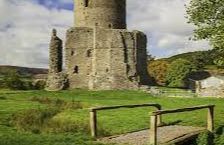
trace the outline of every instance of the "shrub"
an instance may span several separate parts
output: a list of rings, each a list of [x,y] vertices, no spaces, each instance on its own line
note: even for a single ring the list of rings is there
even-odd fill
[[[0,96],[0,100],[5,100],[8,99],[4,96]]]
[[[156,84],[161,85],[165,85],[166,79],[166,75],[169,64],[167,61],[163,60],[155,60],[150,62],[149,61],[148,69],[149,75],[154,79]]]
[[[79,109],[83,109],[86,105],[79,101],[65,101],[61,99],[51,99],[48,97],[35,97],[37,96],[33,97],[29,100],[32,101],[38,102],[42,104],[47,104],[51,106],[51,107],[55,107],[61,110],[66,110],[70,109],[72,110]]]
[[[200,134],[199,135],[197,139],[197,145],[214,145],[214,141],[213,143],[214,139],[214,136],[211,132],[207,131],[205,132],[204,132]]]
[[[31,132],[37,134],[45,132],[52,133],[70,133],[68,132],[75,133],[81,132],[84,133],[88,133],[89,131],[89,125],[88,120],[79,120],[81,119],[73,120],[63,118],[55,116],[62,111],[59,110],[61,109],[55,108],[50,108],[48,109],[33,109],[24,111],[14,114],[11,118],[10,125],[15,126],[18,130]]]
[[[59,110],[54,108],[50,108],[48,109],[33,109],[17,113],[12,116],[11,121],[10,123],[18,129],[20,130],[27,131],[32,131],[33,133],[37,133],[41,132],[41,131],[45,126],[48,121],[54,116],[58,113],[59,113]]]
[[[46,85],[46,81],[44,80],[35,80],[33,83],[34,88],[38,90],[43,90],[44,89]]]
[[[20,79],[20,75],[15,71],[10,71],[5,75],[4,76],[2,80],[4,82],[4,86],[11,89],[20,90],[20,89],[23,90],[24,88],[24,82]]]
[[[224,135],[219,135],[221,136],[216,136],[215,143],[215,145],[223,145],[224,143]]]
[[[35,89],[35,88],[32,83],[31,81],[23,81],[23,90],[31,90]]]
[[[79,101],[74,101],[68,102],[62,101],[59,99],[57,99],[55,105],[61,109],[64,110],[72,109],[71,110],[79,109],[83,109],[84,108],[84,104],[83,104]]]
[[[197,71],[198,69],[196,65],[194,63],[184,59],[178,59],[174,61],[170,64],[170,65],[167,71],[166,80],[167,85],[170,87],[186,87],[186,84],[188,76],[192,73]]]
[[[46,104],[51,104],[52,102],[52,100],[50,98],[46,97],[41,97],[33,96],[35,97],[31,97],[30,101],[39,102],[37,103]]]
[[[68,132],[76,133],[78,132],[87,133],[85,134],[89,133],[90,129],[89,131],[89,125],[88,121],[77,121],[79,120],[74,121],[66,120],[61,120],[53,119],[48,122],[48,126],[45,131],[55,133],[70,133]]]

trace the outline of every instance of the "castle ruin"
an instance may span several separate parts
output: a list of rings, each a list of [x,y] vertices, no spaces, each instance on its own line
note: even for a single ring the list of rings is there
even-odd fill
[[[135,31],[131,32],[126,29],[126,0],[75,0],[75,10],[74,14],[75,20],[74,26],[67,30],[65,46],[65,60],[66,68],[63,72],[56,68],[62,65],[62,61],[58,61],[58,56],[60,57],[62,53],[60,49],[57,45],[51,45],[50,50],[50,62],[49,75],[47,85],[48,90],[59,90],[65,87],[64,83],[66,83],[68,88],[72,89],[77,88],[81,88],[93,90],[102,90],[125,89],[137,89],[142,85],[149,85],[149,79],[147,71],[147,51],[146,53],[147,38],[145,34],[139,31]],[[57,70],[57,72],[52,71]],[[67,80],[62,81],[63,79]]]

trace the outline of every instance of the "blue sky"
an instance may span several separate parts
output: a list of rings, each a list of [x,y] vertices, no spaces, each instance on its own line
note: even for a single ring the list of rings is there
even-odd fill
[[[48,67],[48,47],[52,28],[57,28],[59,37],[65,40],[65,34],[67,29],[73,25],[73,0],[0,0],[0,65],[15,65],[33,67]],[[166,57],[177,54],[187,52],[201,50],[206,50],[210,48],[207,41],[194,42],[189,40],[193,33],[194,26],[187,24],[187,20],[185,17],[185,9],[184,5],[188,3],[189,0],[127,0],[127,22],[129,30],[140,30],[146,33],[148,37],[148,52],[157,58]]]
[[[61,1],[63,0],[34,0],[35,2],[46,7],[50,9],[55,9],[53,8],[60,9],[72,10],[71,11],[73,10],[73,0]]]

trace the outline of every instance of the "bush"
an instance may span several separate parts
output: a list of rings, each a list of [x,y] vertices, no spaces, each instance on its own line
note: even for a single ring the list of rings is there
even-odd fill
[[[184,59],[178,59],[174,61],[170,64],[170,65],[167,71],[166,80],[166,84],[170,87],[186,87],[186,83],[189,75],[192,73],[197,71],[198,70],[197,65],[192,62],[189,61]]]
[[[86,134],[90,132],[89,125],[88,121],[87,120],[85,121],[73,121],[65,120],[53,119],[48,122],[48,128],[46,130],[47,132],[56,133],[70,133],[68,132],[76,133],[80,132],[85,133],[86,133]]]
[[[35,80],[33,83],[34,88],[38,90],[43,90],[44,89],[46,85],[46,81],[44,80]]]
[[[214,139],[214,136],[211,132],[207,131],[205,132],[204,132],[200,134],[199,135],[197,139],[197,145],[214,145],[214,141],[213,143]]]
[[[4,96],[0,96],[0,100],[5,100],[8,99]]]
[[[10,124],[16,127],[18,130],[31,132],[37,134],[45,132],[50,133],[79,133],[77,132],[88,133],[89,131],[89,125],[88,120],[80,120],[79,118],[75,120],[66,119],[62,117],[55,116],[62,112],[61,111],[60,108],[52,108],[52,107],[48,109],[33,109],[24,111],[14,114],[11,118]]]
[[[215,140],[215,145],[223,145],[224,143],[224,135],[219,135],[221,136],[217,136]]]
[[[52,102],[52,100],[50,98],[46,97],[39,97],[33,96],[35,97],[31,97],[30,101],[39,102],[37,103],[46,104],[51,104]]]
[[[155,60],[150,62],[149,61],[148,70],[149,74],[154,80],[156,84],[161,85],[165,85],[166,79],[166,75],[169,64],[167,61],[163,60]]]
[[[29,100],[32,101],[38,102],[42,104],[47,104],[51,106],[51,107],[55,107],[61,110],[67,110],[71,109],[72,110],[79,109],[83,109],[86,105],[79,101],[65,101],[61,99],[52,99],[48,97],[35,97],[37,96],[33,97]]]
[[[33,109],[17,113],[12,116],[10,124],[11,124],[17,128],[17,129],[25,131],[30,131],[34,133],[40,133],[42,129],[46,127],[46,123],[54,116],[58,113],[59,113],[59,110],[54,108],[49,108],[51,109]]]
[[[7,134],[0,134],[0,145],[102,145],[102,144],[94,142],[91,139],[88,135],[80,134],[81,133],[63,134],[38,134],[38,135],[30,133],[12,132],[11,132]]]
[[[5,75],[4,75],[3,79],[2,79],[4,83],[4,85],[7,89],[8,88],[16,90],[21,90],[19,89],[23,90],[25,88],[24,86],[24,82],[20,79],[20,75],[15,71],[10,71]]]

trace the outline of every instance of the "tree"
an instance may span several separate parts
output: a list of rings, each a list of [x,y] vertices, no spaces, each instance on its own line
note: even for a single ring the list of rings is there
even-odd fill
[[[217,49],[217,54],[215,59],[214,60],[214,64],[219,68],[224,68],[224,49],[219,49],[218,51]]]
[[[15,71],[13,70],[9,70],[7,74],[5,74],[3,78],[4,86],[11,89],[24,89],[24,82],[20,79],[20,75]]]
[[[187,12],[189,23],[195,24],[196,28],[194,31],[194,36],[195,40],[203,40],[201,39],[209,40],[212,45],[214,49],[220,49],[220,51],[224,51],[224,0],[191,0],[189,5],[187,8]],[[224,65],[224,57],[218,57],[214,62],[219,65]],[[224,54],[223,52],[222,55]]]
[[[167,61],[163,60],[152,60],[154,61],[150,61],[148,66],[148,70],[149,74],[154,80],[156,84],[161,85],[165,85],[166,80],[165,82],[165,80],[168,67],[169,63]]]
[[[184,59],[178,59],[174,61],[173,61],[170,65],[167,71],[166,80],[167,85],[170,87],[186,87],[186,84],[188,76],[192,73],[197,71],[198,69],[197,65],[192,62],[189,61]]]

